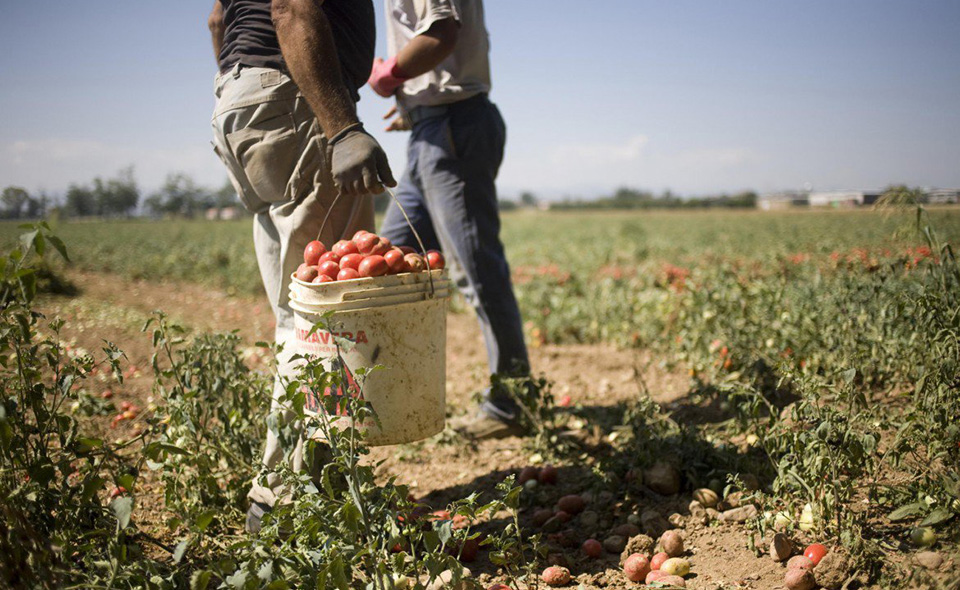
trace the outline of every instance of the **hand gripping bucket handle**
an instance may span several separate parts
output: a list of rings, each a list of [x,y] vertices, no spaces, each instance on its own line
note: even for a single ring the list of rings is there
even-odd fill
[[[424,244],[420,236],[393,190],[384,185],[384,190],[393,200],[401,212],[406,222],[412,231],[415,237],[423,255],[424,261],[427,267],[427,274],[430,286],[430,297],[433,297],[435,293],[435,287],[429,261]],[[319,240],[331,213],[342,195],[342,192],[338,191],[336,196],[328,209],[318,232],[317,240]]]

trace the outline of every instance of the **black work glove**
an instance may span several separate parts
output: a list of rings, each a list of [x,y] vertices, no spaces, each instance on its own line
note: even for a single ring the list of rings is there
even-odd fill
[[[348,127],[330,139],[329,143],[332,147],[331,166],[333,179],[341,195],[360,196],[368,194],[378,194],[384,191],[382,184],[392,187],[397,184],[393,176],[385,153],[377,141],[363,129],[362,125],[356,124]]]

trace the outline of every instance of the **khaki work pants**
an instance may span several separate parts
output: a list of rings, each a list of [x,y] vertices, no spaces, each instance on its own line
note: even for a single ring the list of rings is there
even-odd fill
[[[238,66],[216,77],[215,92],[217,100],[212,122],[215,150],[223,162],[243,204],[255,215],[253,225],[254,243],[263,284],[276,318],[275,340],[285,348],[278,362],[281,372],[288,367],[293,343],[293,313],[288,303],[290,278],[300,263],[306,243],[317,238],[324,217],[337,194],[331,177],[327,144],[315,116],[291,78],[283,72],[273,69]],[[320,239],[329,247],[339,239],[348,238],[360,229],[375,230],[372,197],[341,198],[331,213]],[[286,456],[276,436],[271,430],[267,437],[261,474],[255,481],[248,496],[251,500],[273,505],[284,493],[275,469]],[[303,466],[302,441],[288,456],[291,468],[299,471]],[[273,394],[273,409],[283,391],[278,377]]]

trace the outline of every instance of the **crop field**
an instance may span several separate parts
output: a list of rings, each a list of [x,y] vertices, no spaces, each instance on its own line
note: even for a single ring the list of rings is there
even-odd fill
[[[366,448],[353,431],[328,430],[333,457],[316,479],[286,470],[289,500],[273,511],[258,536],[244,533],[245,494],[256,472],[270,418],[272,321],[253,255],[251,222],[149,221],[54,222],[34,230],[1,224],[0,375],[0,588],[544,588],[639,588],[676,586],[700,589],[960,588],[960,269],[950,244],[960,243],[960,209],[880,210],[764,212],[512,212],[504,216],[503,231],[535,375],[493,380],[522,403],[528,436],[472,443],[450,431],[411,445]],[[456,299],[448,312],[447,413],[452,418],[469,412],[475,393],[490,385],[482,339],[471,309]],[[290,398],[338,385],[343,378],[313,361],[288,390]],[[279,428],[288,443],[313,419],[294,404],[295,425]]]

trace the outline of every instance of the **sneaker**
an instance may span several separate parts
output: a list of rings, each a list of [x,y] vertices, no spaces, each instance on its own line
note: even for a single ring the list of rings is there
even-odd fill
[[[491,415],[485,412],[481,411],[471,415],[467,415],[451,421],[452,428],[461,435],[476,441],[488,439],[498,439],[513,436],[523,436],[525,432],[521,425],[514,421],[509,421]]]
[[[248,534],[255,534],[259,533],[262,527],[262,520],[264,515],[273,509],[270,505],[256,501],[252,501],[246,515],[245,529]]]

